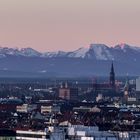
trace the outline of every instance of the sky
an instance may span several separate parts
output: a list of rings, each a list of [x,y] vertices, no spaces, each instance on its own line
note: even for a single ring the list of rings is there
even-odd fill
[[[68,51],[77,49],[81,47],[89,47],[90,44],[95,43],[103,43],[107,45],[112,46],[122,43],[126,43],[131,45],[140,46],[140,17],[139,19],[140,11],[140,0],[0,0],[0,45],[10,47],[20,47],[18,48],[27,47],[31,47],[37,50],[42,51],[54,51],[61,50]]]

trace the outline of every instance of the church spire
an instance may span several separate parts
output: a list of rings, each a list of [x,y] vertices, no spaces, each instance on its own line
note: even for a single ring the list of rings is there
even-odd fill
[[[115,86],[115,75],[113,61],[111,65],[110,78],[110,85],[113,89]]]
[[[114,68],[113,61],[111,67],[111,72],[114,73]]]

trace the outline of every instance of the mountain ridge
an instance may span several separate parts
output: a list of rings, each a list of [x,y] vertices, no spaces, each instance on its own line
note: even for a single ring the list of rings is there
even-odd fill
[[[92,44],[88,47],[90,48],[79,48],[73,51],[61,51],[48,52],[44,52],[42,53],[34,49],[27,47],[29,48],[20,48],[22,49],[16,48],[0,47],[0,59],[1,57],[5,57],[7,55],[23,56],[28,57],[44,57],[48,58],[57,57],[62,57],[79,58],[95,59],[98,60],[118,60],[115,58],[115,54],[118,53],[124,54],[131,50],[131,51],[136,53],[140,53],[140,47],[131,46],[126,44],[120,44],[116,45],[113,47],[108,47],[107,45],[103,44]]]
[[[114,64],[116,75],[126,75],[127,72],[130,75],[140,75],[140,67],[139,63],[140,59],[140,48],[138,47],[133,47],[129,45],[125,44],[120,44],[113,47],[109,47],[103,44],[92,44],[87,48],[80,48],[74,51],[64,52],[65,51],[51,52],[41,53],[31,48],[21,48],[23,49],[14,48],[0,47],[0,77],[9,76],[30,76],[39,76],[43,77],[50,76],[66,77],[87,76],[95,76],[93,75],[105,76],[109,75],[111,63],[114,62]]]

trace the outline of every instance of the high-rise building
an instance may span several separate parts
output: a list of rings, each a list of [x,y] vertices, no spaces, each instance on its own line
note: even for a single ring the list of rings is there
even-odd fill
[[[140,92],[140,77],[136,79],[136,91],[139,92]]]
[[[129,82],[127,77],[126,82],[124,88],[124,95],[128,96],[130,91]]]
[[[130,90],[128,78],[127,77],[126,82],[124,88],[124,102],[127,103],[129,95],[130,95]]]

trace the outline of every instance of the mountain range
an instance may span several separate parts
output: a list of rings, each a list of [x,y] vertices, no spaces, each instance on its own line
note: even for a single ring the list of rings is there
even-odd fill
[[[31,76],[36,77],[40,76],[45,77],[52,76],[57,77],[72,77],[79,76],[77,77],[86,76],[105,76],[109,75],[111,63],[113,61],[115,69],[116,75],[126,75],[127,73],[130,75],[140,75],[140,47],[133,46],[125,44],[120,44],[113,47],[108,46],[104,44],[92,44],[87,48],[80,48],[76,50],[67,52],[63,51],[51,52],[46,52],[42,53],[31,48],[16,48],[0,47],[0,76],[7,77],[18,77],[16,76],[22,77]]]

